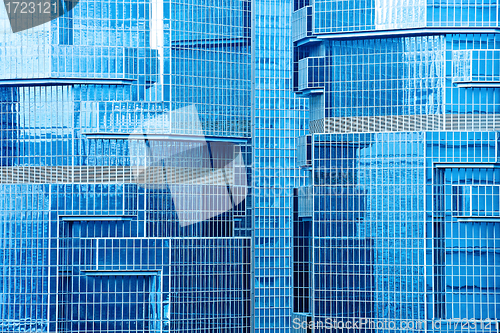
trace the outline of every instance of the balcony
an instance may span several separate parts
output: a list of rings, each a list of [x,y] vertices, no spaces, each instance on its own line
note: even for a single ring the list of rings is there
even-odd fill
[[[324,85],[325,59],[322,57],[310,57],[299,60],[298,65],[298,91],[303,94],[323,93],[324,89]]]
[[[313,25],[312,6],[306,6],[292,13],[292,38],[293,42],[298,42],[298,44],[302,44],[307,43],[312,41],[316,41],[313,35]]]
[[[305,135],[307,136],[302,136],[297,138],[297,161],[299,166],[304,168],[311,167],[312,165],[312,136],[310,135]]]
[[[131,84],[135,82],[146,84],[153,84],[158,80],[159,70],[159,61],[158,50],[149,48],[105,47],[95,47],[90,48],[82,46],[66,45],[57,45],[44,55],[46,63],[50,64],[46,69],[38,71],[34,74],[3,70],[0,86],[30,86],[53,85],[75,85],[80,84],[113,85]],[[37,68],[43,66],[34,64]]]
[[[493,87],[500,88],[500,50],[496,49],[483,50],[474,49],[470,50],[461,50],[453,52],[453,83],[462,88]]]

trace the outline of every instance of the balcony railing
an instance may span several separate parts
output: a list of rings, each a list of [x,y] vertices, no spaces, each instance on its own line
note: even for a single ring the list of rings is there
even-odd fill
[[[292,35],[293,43],[303,39],[313,37],[312,28],[313,28],[312,23],[312,6],[306,6],[292,13]]]
[[[310,57],[299,60],[298,67],[299,67],[298,80],[298,89],[303,93],[323,92],[324,87],[324,83],[325,59],[322,57]]]

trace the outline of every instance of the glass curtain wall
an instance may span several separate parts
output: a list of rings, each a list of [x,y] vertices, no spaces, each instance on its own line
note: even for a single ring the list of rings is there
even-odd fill
[[[223,331],[248,332],[250,328],[251,201],[246,199],[249,194],[251,154],[251,71],[250,6],[248,1],[93,1],[81,0],[70,12],[47,23],[15,33],[11,32],[5,6],[0,6],[0,120],[0,259],[0,331],[89,332],[208,332]]]

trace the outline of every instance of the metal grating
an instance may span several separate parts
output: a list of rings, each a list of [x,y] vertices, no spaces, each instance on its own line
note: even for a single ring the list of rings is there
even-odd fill
[[[492,131],[500,128],[500,114],[447,114],[443,115],[414,115],[392,116],[341,117],[331,118],[326,118],[310,122],[310,133],[355,133],[378,132],[402,132],[425,131]]]
[[[234,171],[233,167],[211,169],[207,168],[171,167],[127,167],[105,166],[16,166],[14,167],[0,167],[0,184],[15,184],[20,183],[37,184],[53,183],[53,184],[76,183],[96,184],[109,183],[152,184],[166,184],[221,185],[233,185],[234,181]]]

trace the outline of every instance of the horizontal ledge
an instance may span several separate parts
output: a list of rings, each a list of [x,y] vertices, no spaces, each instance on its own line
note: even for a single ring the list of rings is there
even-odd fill
[[[133,219],[136,216],[114,215],[60,215],[59,218],[63,221],[69,222],[76,221],[124,221]]]
[[[453,216],[460,222],[500,222],[500,216]]]
[[[132,133],[82,133],[89,139],[106,139],[129,140],[160,140],[183,141],[219,142],[240,143],[247,143],[249,140],[249,138],[237,137],[227,137],[207,136],[199,135],[201,136],[191,135],[163,134]]]
[[[323,94],[324,92],[324,88],[308,88],[304,89],[299,89],[298,92],[300,95],[313,94]]]
[[[82,273],[89,276],[137,276],[135,275],[144,276],[155,276],[160,275],[161,272],[156,270],[83,270]]]
[[[485,81],[480,82],[476,81],[472,81],[468,82],[454,82],[455,85],[460,88],[500,88],[500,82],[498,81],[493,81],[489,82]]]
[[[495,34],[500,33],[500,29],[494,28],[466,28],[460,27],[434,28],[430,28],[425,28],[392,29],[386,30],[376,30],[352,32],[324,33],[315,34],[315,38],[326,39],[346,39],[369,38],[377,38],[400,37],[425,35],[446,34]]]
[[[434,162],[434,168],[476,168],[491,169],[496,167],[500,165],[493,163],[464,163],[444,162]]]
[[[35,79],[12,79],[0,80],[0,86],[41,86],[64,85],[130,85],[135,81],[131,79],[115,79],[93,78],[37,78]]]
[[[295,41],[296,45],[297,46],[301,46],[309,44],[313,44],[321,42],[322,40],[318,38],[312,37],[307,37]]]

